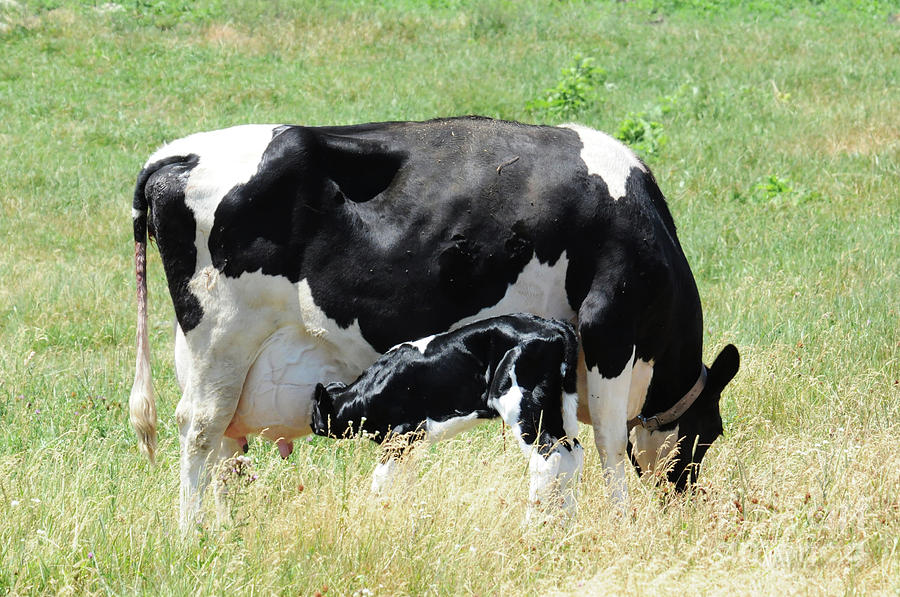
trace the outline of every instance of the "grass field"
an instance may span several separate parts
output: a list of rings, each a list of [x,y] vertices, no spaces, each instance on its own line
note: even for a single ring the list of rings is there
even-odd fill
[[[250,0],[136,0],[115,4],[53,0],[16,3],[0,1],[0,478],[0,594],[145,594],[326,595],[541,594],[900,594],[900,88],[900,3],[847,0],[722,2],[695,0],[550,2]],[[133,373],[135,312],[130,203],[135,176],[148,154],[164,142],[191,132],[247,122],[326,124],[470,114],[531,121],[575,120],[629,138],[648,160],[668,198],[704,301],[707,362],[729,341],[742,350],[742,369],[722,399],[726,432],[707,455],[698,493],[676,498],[629,475],[632,515],[620,518],[608,504],[593,446],[588,450],[577,521],[551,533],[522,529],[528,473],[516,450],[492,424],[419,454],[419,481],[409,496],[386,503],[373,502],[366,493],[377,450],[364,442],[303,441],[286,463],[270,443],[252,443],[253,475],[231,478],[233,523],[183,542],[177,531],[177,433],[172,412],[179,397],[171,360],[173,314],[157,254],[150,256],[151,330],[162,449],[156,468],[140,456],[125,411]],[[585,101],[545,102],[580,55],[601,72],[567,81]]]

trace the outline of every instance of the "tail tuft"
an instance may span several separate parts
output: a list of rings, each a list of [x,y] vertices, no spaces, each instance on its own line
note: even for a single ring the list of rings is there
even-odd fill
[[[154,464],[157,444],[157,434],[156,427],[157,415],[155,401],[150,377],[149,360],[146,360],[146,368],[139,362],[129,400],[130,421],[137,435],[139,450]]]
[[[154,463],[157,444],[157,414],[151,376],[147,305],[146,264],[146,242],[135,242],[135,264],[137,287],[138,311],[136,341],[137,347],[135,377],[129,400],[130,421],[137,434],[139,449]]]

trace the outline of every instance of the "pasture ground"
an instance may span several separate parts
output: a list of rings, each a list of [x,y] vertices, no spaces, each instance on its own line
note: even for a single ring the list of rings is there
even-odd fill
[[[21,0],[0,2],[0,558],[0,592],[12,594],[315,594],[341,595],[526,594],[724,594],[900,594],[900,99],[900,6],[895,2],[715,2],[704,0],[553,2],[239,0],[235,2]],[[376,450],[366,442],[304,441],[285,463],[271,444],[252,443],[253,472],[231,479],[233,522],[184,543],[177,534],[177,442],[173,413],[178,397],[171,360],[173,315],[157,253],[152,252],[150,277],[153,362],[160,412],[161,459],[155,468],[138,454],[125,411],[133,372],[135,311],[130,206],[134,178],[147,155],[164,142],[191,132],[247,122],[342,123],[470,114],[534,121],[576,120],[605,130],[643,130],[642,150],[668,198],[704,301],[707,362],[729,341],[739,346],[744,364],[722,400],[726,432],[708,453],[698,493],[676,498],[630,475],[631,513],[621,518],[608,507],[593,448],[589,448],[576,523],[551,533],[522,530],[527,467],[493,424],[420,454],[420,481],[407,497],[377,504],[366,495]],[[585,91],[588,102],[568,113],[526,108],[556,84],[578,54],[606,72]]]

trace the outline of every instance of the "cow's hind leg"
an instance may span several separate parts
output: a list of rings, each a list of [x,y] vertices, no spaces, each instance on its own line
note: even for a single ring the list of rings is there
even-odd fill
[[[224,450],[240,450],[236,442],[230,441],[223,443],[224,433],[234,414],[240,393],[240,385],[236,384],[229,389],[220,386],[216,391],[198,391],[190,379],[184,394],[176,409],[176,419],[179,427],[180,443],[180,527],[183,533],[188,532],[194,523],[199,522],[203,493],[209,483],[211,468],[219,462]]]
[[[633,325],[627,296],[621,294],[612,299],[601,293],[596,293],[585,300],[579,312],[579,330],[586,364],[588,403],[595,441],[608,486],[611,500],[622,511],[626,510],[628,497],[625,478],[627,455],[627,406],[635,351]]]

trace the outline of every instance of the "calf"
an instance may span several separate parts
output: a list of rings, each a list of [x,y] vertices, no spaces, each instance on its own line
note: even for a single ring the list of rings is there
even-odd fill
[[[573,326],[567,322],[545,319],[529,314],[516,314],[481,320],[453,331],[398,345],[382,356],[349,386],[339,382],[316,386],[312,418],[312,430],[319,435],[341,436],[364,430],[376,442],[384,442],[389,436],[408,434],[431,443],[446,439],[487,419],[500,417],[509,425],[530,465],[529,501],[532,506],[558,498],[567,511],[574,503],[574,485],[582,469],[583,451],[578,441],[576,378],[578,346]],[[373,477],[373,491],[380,493],[390,486],[399,454],[388,447]]]

